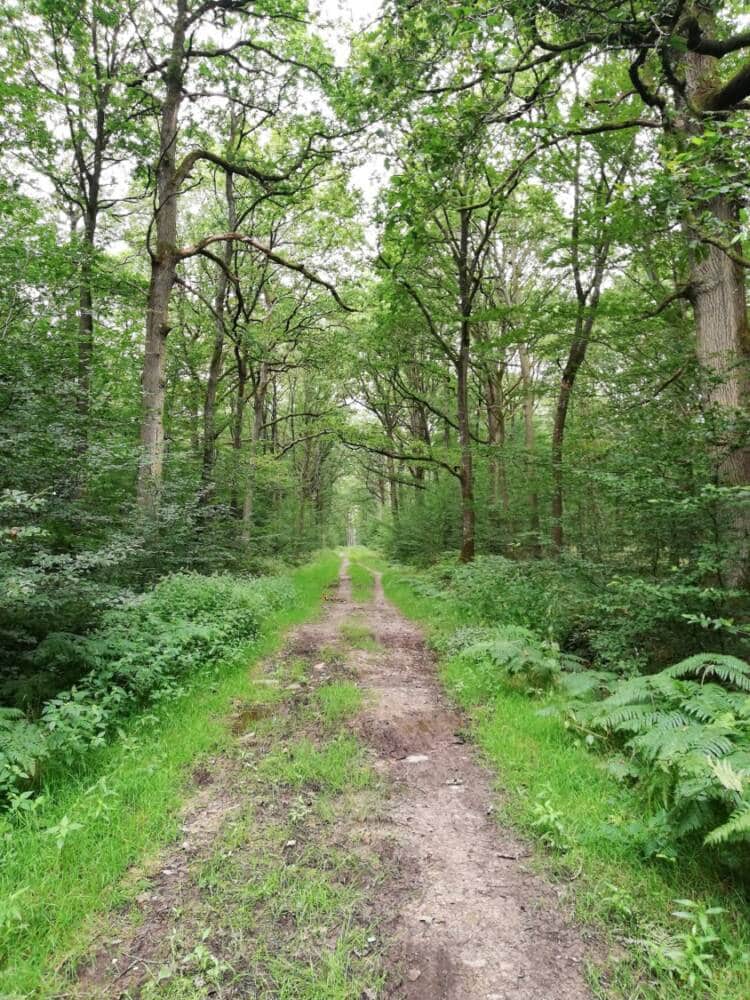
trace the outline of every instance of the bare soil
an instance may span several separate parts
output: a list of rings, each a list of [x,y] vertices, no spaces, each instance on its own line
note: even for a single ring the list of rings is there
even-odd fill
[[[556,888],[529,869],[527,846],[494,818],[497,796],[490,774],[462,733],[465,721],[444,696],[436,676],[436,663],[420,632],[387,601],[377,576],[373,602],[354,603],[345,561],[337,593],[331,596],[320,619],[296,629],[289,637],[286,655],[308,660],[310,686],[344,673],[365,691],[364,707],[350,724],[382,779],[383,800],[370,815],[354,817],[336,832],[357,844],[368,843],[382,858],[385,877],[372,886],[369,917],[377,924],[387,974],[385,990],[365,990],[362,999],[417,1000],[580,1000],[591,997],[585,978],[586,961],[597,961],[596,948],[572,922]],[[236,759],[218,757],[194,774],[197,792],[185,811],[181,843],[153,863],[146,890],[137,897],[137,922],[131,912],[113,915],[104,943],[91,954],[70,997],[134,997],[198,889],[190,872],[199,861],[210,856],[223,827],[241,805],[246,786],[238,779]],[[376,642],[365,649],[352,649],[341,629],[352,622],[367,626]],[[238,715],[232,727],[241,745],[256,708]],[[288,701],[307,697],[308,685],[291,684]],[[254,992],[231,992],[231,996],[254,996]]]
[[[391,925],[390,963],[399,971],[388,996],[424,1000],[574,1000],[591,997],[584,978],[584,962],[594,954],[567,916],[553,887],[531,872],[524,863],[528,848],[510,831],[499,825],[493,815],[496,799],[489,774],[462,736],[463,718],[447,701],[436,677],[436,664],[419,630],[384,599],[380,578],[376,578],[375,604],[367,609],[367,621],[383,652],[356,655],[359,683],[372,694],[368,708],[355,723],[362,739],[370,745],[392,789],[387,815],[402,853],[411,859],[408,893],[402,894]]]

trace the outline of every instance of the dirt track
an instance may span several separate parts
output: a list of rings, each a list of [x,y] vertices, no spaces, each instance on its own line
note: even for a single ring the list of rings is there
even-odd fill
[[[340,649],[341,669],[365,691],[364,707],[348,725],[368,749],[368,759],[381,777],[382,799],[371,815],[340,824],[336,836],[369,843],[389,861],[386,879],[371,887],[368,917],[378,925],[386,972],[386,987],[355,996],[411,1000],[576,1000],[591,996],[585,980],[585,960],[596,956],[567,918],[555,889],[529,870],[525,845],[495,820],[491,776],[461,734],[463,720],[447,701],[436,678],[436,664],[419,631],[386,600],[377,577],[373,602],[355,604],[344,562],[339,586],[319,621],[299,627],[289,636],[288,655],[303,656],[311,667],[310,685],[327,679],[328,668],[319,663],[325,650]],[[186,815],[181,849],[162,858],[148,890],[139,897],[139,924],[132,932],[119,927],[115,940],[101,948],[83,972],[73,996],[137,997],[148,967],[153,964],[187,900],[197,893],[191,881],[191,864],[210,853],[220,829],[241,806],[242,786],[235,783],[232,761],[213,760],[213,779],[199,790]],[[346,626],[354,622],[367,627],[375,641],[357,649],[346,641]],[[254,991],[234,987],[216,996],[255,997]]]

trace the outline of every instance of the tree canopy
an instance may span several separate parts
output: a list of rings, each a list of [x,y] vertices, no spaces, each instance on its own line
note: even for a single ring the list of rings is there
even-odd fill
[[[594,566],[603,583],[621,575],[681,595],[679,615],[720,623],[743,616],[750,550],[746,189],[750,151],[750,31],[737,3],[606,4],[389,0],[344,41],[333,35],[327,13],[298,0],[171,0],[167,3],[7,0],[1,6],[0,213],[0,411],[4,594],[0,611],[11,689],[33,672],[34,651],[49,633],[89,629],[103,610],[171,570],[257,569],[348,537],[377,544],[397,559],[427,563],[451,552],[466,562],[480,554]]]

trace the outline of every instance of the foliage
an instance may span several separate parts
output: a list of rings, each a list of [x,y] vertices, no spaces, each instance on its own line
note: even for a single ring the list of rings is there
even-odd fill
[[[440,562],[418,576],[409,578],[409,583],[421,593],[428,594],[438,600],[451,600],[459,606],[465,620],[487,624],[503,623],[543,632],[558,642],[574,641],[579,619],[590,602],[595,580],[591,570],[573,561],[561,565],[556,561],[535,561],[531,563],[499,556],[481,555],[468,565],[449,561]]]
[[[727,958],[732,958],[734,949],[728,942],[722,942],[715,922],[717,917],[725,912],[723,908],[702,904],[690,899],[679,899],[675,902],[681,907],[671,915],[689,925],[684,931],[663,935],[659,938],[646,940],[645,946],[652,968],[658,973],[674,979],[682,985],[693,989],[706,987],[714,977],[717,962]]]
[[[746,662],[725,654],[697,654],[654,674],[609,682],[610,693],[601,701],[571,703],[570,714],[574,727],[588,735],[596,735],[625,752],[627,764],[616,772],[625,780],[636,780],[656,809],[651,829],[660,831],[651,849],[660,853],[677,841],[700,833],[709,846],[750,840],[750,799],[747,794],[750,771],[750,667]]]
[[[257,640],[264,620],[294,600],[294,590],[288,578],[244,579],[226,576],[201,577],[195,574],[178,574],[165,578],[151,591],[105,613],[98,628],[84,637],[52,633],[38,648],[35,655],[42,662],[53,661],[65,674],[71,661],[85,665],[86,671],[77,685],[47,701],[37,721],[28,721],[19,710],[4,710],[0,717],[0,791],[5,798],[29,785],[39,786],[45,768],[69,767],[92,749],[103,746],[122,720],[137,710],[179,697],[196,673],[233,655],[247,643]]]
[[[514,683],[528,692],[538,691],[549,687],[557,678],[561,671],[560,653],[557,645],[548,640],[541,640],[526,628],[509,625],[489,628],[463,630],[451,639],[450,646],[455,656],[460,662],[459,668],[465,676],[464,683],[470,687],[478,699],[492,698],[502,684],[509,682]]]
[[[198,766],[206,766],[217,752],[228,751],[235,741],[229,722],[240,705],[264,708],[279,692],[256,679],[259,660],[279,653],[287,627],[304,621],[319,608],[323,593],[336,579],[340,560],[331,552],[323,552],[312,562],[290,571],[295,599],[264,619],[261,637],[217,670],[199,670],[190,680],[190,697],[165,701],[121,721],[120,732],[104,749],[84,756],[74,767],[47,771],[42,795],[22,799],[31,806],[10,811],[0,818],[0,842],[3,854],[0,882],[0,922],[8,918],[0,933],[0,995],[44,995],[70,991],[67,962],[86,948],[91,917],[119,907],[139,893],[140,881],[122,878],[138,859],[152,857],[179,836],[181,809],[195,788],[190,777]],[[59,826],[64,817],[82,827],[69,833],[62,853],[48,830]]]

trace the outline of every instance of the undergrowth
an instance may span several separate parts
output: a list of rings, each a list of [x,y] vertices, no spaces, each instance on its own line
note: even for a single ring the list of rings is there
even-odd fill
[[[88,935],[87,926],[100,912],[122,904],[137,889],[120,880],[130,866],[179,833],[179,808],[190,785],[185,779],[204,755],[231,745],[232,737],[227,720],[234,701],[251,704],[279,697],[276,689],[255,683],[247,667],[279,646],[284,628],[308,618],[319,605],[323,591],[337,579],[338,558],[326,552],[318,560],[290,574],[295,600],[266,615],[251,640],[239,643],[230,655],[180,681],[182,690],[125,719],[111,745],[90,750],[66,772],[47,773],[38,796],[26,798],[2,821],[2,860],[0,864],[0,996],[23,998],[55,994],[56,974]]]
[[[258,639],[264,620],[294,601],[295,590],[289,577],[242,579],[230,577],[181,574],[165,578],[153,590],[106,614],[98,628],[87,636],[51,634],[38,647],[34,656],[40,665],[67,673],[69,660],[84,664],[87,671],[77,685],[46,702],[38,719],[27,719],[19,709],[0,709],[0,794],[14,811],[29,809],[32,796],[60,771],[67,770],[89,751],[103,746],[127,716],[181,696],[190,677],[229,656],[241,645]]]

